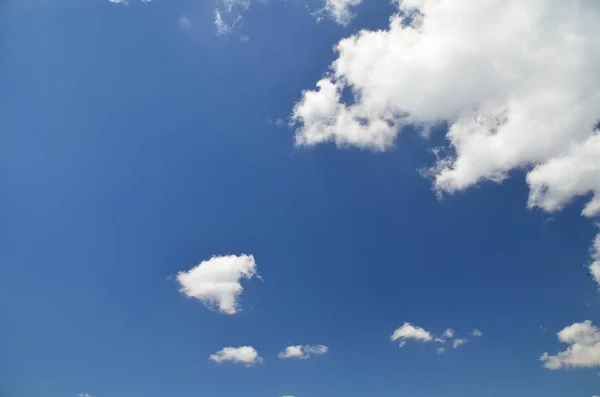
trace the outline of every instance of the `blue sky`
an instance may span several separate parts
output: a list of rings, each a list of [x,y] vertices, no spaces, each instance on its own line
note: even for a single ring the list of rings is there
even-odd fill
[[[105,0],[10,1],[0,4],[0,225],[0,318],[0,396],[23,397],[209,395],[213,396],[476,397],[589,397],[600,393],[600,246],[595,203],[600,195],[600,146],[591,121],[598,120],[600,50],[593,40],[600,8],[590,0],[510,2],[512,15],[494,19],[507,3],[493,0],[482,6],[460,0],[444,9],[434,0],[329,2],[296,0],[233,2],[186,0],[116,3]],[[394,23],[396,15],[414,15],[417,8],[424,16],[423,25]],[[214,25],[217,10],[227,28]],[[567,27],[555,35],[555,20]],[[457,338],[467,342],[455,349],[451,346]]]

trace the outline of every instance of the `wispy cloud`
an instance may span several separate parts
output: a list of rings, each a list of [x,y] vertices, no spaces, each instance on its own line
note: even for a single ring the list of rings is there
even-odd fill
[[[217,7],[214,11],[214,22],[216,29],[217,35],[228,35],[232,33],[234,29],[243,26],[243,14],[250,8],[251,2],[250,0],[220,0]]]
[[[129,2],[129,0],[108,0],[110,3],[119,4],[127,5]],[[148,3],[152,1],[150,0],[140,0],[140,2],[144,3]]]
[[[305,359],[309,358],[312,355],[321,355],[326,354],[329,350],[328,346],[320,345],[298,345],[294,346],[289,346],[285,348],[282,352],[278,354],[278,357],[284,359],[292,358]]]
[[[179,25],[182,29],[190,29],[192,24],[190,18],[184,15],[181,15],[178,21]]]
[[[332,20],[336,23],[345,26],[349,24],[355,15],[351,10],[361,4],[363,0],[324,0],[324,4],[323,7],[311,13],[316,18],[318,23],[325,18],[328,18]]]

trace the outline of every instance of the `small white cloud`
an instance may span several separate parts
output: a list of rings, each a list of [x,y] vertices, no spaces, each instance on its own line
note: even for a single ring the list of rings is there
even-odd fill
[[[426,342],[433,341],[432,335],[427,331],[422,328],[418,327],[406,322],[402,326],[395,330],[391,336],[391,342],[400,341],[400,347],[404,346],[409,339]]]
[[[240,39],[240,41],[244,42],[248,42],[250,40],[249,36],[241,36]]]
[[[82,393],[78,394],[78,397],[95,397],[90,394],[86,393],[85,393]]]
[[[480,330],[476,329],[472,330],[474,331],[471,331],[470,335],[475,337],[479,337],[483,336],[483,334]]]
[[[270,118],[268,118],[266,122],[267,124],[272,125],[273,125],[280,128],[285,126],[285,122],[282,118],[278,118],[274,120]]]
[[[446,338],[453,338],[454,336],[454,330],[449,328],[443,333],[443,337]]]
[[[324,6],[312,14],[317,18],[317,22],[320,22],[324,17],[328,17],[338,24],[345,26],[350,23],[354,16],[355,16],[351,9],[361,4],[363,0],[324,0]]]
[[[446,352],[446,349],[443,347],[441,347],[436,350],[437,354],[442,354]]]
[[[458,338],[453,340],[452,346],[454,349],[458,349],[458,348],[463,345],[468,341],[465,339]]]
[[[209,308],[216,307],[220,312],[231,315],[236,314],[238,310],[238,298],[244,290],[240,283],[241,279],[250,279],[257,275],[257,266],[253,255],[243,255],[215,256],[208,260],[202,262],[187,272],[178,272],[177,279],[181,286],[180,292],[203,302]]]
[[[190,29],[191,27],[191,22],[190,18],[184,15],[181,15],[179,19],[179,26],[184,29]]]
[[[572,367],[596,367],[600,366],[600,329],[594,326],[590,320],[579,323],[575,323],[566,327],[557,334],[559,341],[566,344],[571,345],[564,351],[560,352],[556,355],[552,356],[545,352],[540,358],[546,368],[553,370]]]
[[[278,354],[278,357],[284,359],[291,358],[306,359],[313,355],[321,355],[326,354],[329,350],[327,346],[321,345],[297,345],[295,346],[289,346],[285,348],[282,352]]]
[[[250,346],[242,346],[237,348],[231,347],[226,347],[214,354],[210,355],[209,359],[218,363],[229,362],[244,364],[247,366],[252,366],[259,363],[263,362],[262,358],[254,348]]]
[[[600,284],[600,233],[595,238],[592,248],[592,262],[589,267],[590,274],[594,279],[599,286]]]

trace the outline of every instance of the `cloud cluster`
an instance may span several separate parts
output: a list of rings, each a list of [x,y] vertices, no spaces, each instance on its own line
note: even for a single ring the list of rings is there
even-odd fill
[[[322,355],[327,353],[329,349],[327,346],[321,345],[298,345],[294,346],[289,346],[285,348],[282,352],[278,354],[278,357],[284,359],[293,358],[302,359],[306,359],[313,355]]]
[[[229,362],[243,364],[247,366],[252,366],[259,363],[263,362],[263,358],[259,356],[258,352],[254,348],[250,346],[242,346],[237,348],[231,347],[226,347],[214,354],[210,355],[209,359],[218,363]]]
[[[580,323],[575,323],[566,327],[557,334],[560,342],[570,345],[568,349],[552,356],[545,352],[540,358],[546,368],[553,370],[572,367],[600,367],[600,329],[594,326],[590,320]]]
[[[418,326],[405,322],[402,326],[396,329],[391,336],[391,341],[395,342],[399,341],[399,346],[402,347],[406,345],[411,339],[418,342],[433,342],[443,344],[449,339],[452,340],[452,347],[456,349],[468,342],[466,338],[455,338],[455,331],[450,328],[446,329],[440,337],[434,337],[432,333]],[[481,331],[475,329],[470,334],[477,337],[484,335]],[[438,354],[442,354],[446,352],[446,348],[440,347],[436,351]]]
[[[590,217],[600,214],[600,135],[597,128],[600,115],[600,44],[600,2],[591,0],[553,1],[490,0],[486,1],[394,0],[399,12],[391,17],[388,30],[364,30],[339,42],[336,47],[338,57],[331,65],[329,73],[316,84],[317,90],[306,90],[293,109],[292,120],[297,123],[296,144],[304,147],[331,141],[340,147],[353,146],[381,152],[392,146],[401,128],[408,124],[421,126],[425,134],[442,120],[448,123],[447,146],[435,149],[436,163],[424,172],[431,177],[438,193],[461,191],[483,181],[501,182],[515,169],[528,168],[527,181],[530,188],[528,206],[551,212],[560,210],[577,196],[591,195],[581,214]],[[345,91],[353,92],[353,100],[345,101]],[[600,264],[592,269],[598,277]]]
[[[209,308],[216,307],[220,312],[231,315],[235,314],[239,311],[238,303],[239,297],[243,291],[240,279],[250,279],[257,275],[257,266],[253,255],[241,255],[215,256],[208,260],[202,262],[188,271],[178,273],[176,277],[181,286],[180,292],[203,302]]]

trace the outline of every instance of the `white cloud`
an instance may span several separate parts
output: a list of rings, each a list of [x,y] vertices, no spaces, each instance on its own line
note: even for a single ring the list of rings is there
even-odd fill
[[[242,346],[237,348],[231,347],[226,347],[214,354],[210,355],[209,359],[218,363],[221,363],[229,361],[235,363],[247,364],[245,366],[252,366],[263,361],[262,357],[260,357],[257,351],[253,347],[249,346]]]
[[[289,346],[280,353],[279,352],[278,357],[284,359],[291,358],[306,359],[313,355],[322,355],[327,353],[329,349],[327,346],[321,345],[298,345],[294,346]]]
[[[566,350],[558,353],[557,355],[551,356],[545,352],[540,358],[546,368],[553,370],[572,367],[596,367],[600,366],[600,329],[594,326],[590,320],[579,323],[575,323],[566,327],[557,334],[560,342],[570,345]]]
[[[446,338],[453,338],[454,336],[454,330],[449,328],[443,333],[443,337]]]
[[[117,4],[122,4],[127,5],[129,2],[129,0],[108,0],[109,2]],[[151,0],[139,0],[143,3],[147,3],[151,2]]]
[[[186,29],[186,30],[191,28],[191,22],[190,18],[184,15],[181,15],[179,19],[179,25],[182,29]]]
[[[79,396],[77,397],[95,397],[87,393],[81,393],[77,395]]]
[[[313,14],[317,19],[317,21],[321,21],[324,16],[328,17],[338,24],[346,26],[345,25],[349,24],[355,15],[351,10],[352,8],[361,4],[363,0],[324,0],[324,7]]]
[[[238,312],[238,298],[244,290],[239,281],[243,279],[250,279],[257,275],[257,266],[253,255],[243,255],[215,256],[208,260],[202,262],[187,272],[179,272],[176,279],[181,285],[180,291],[186,295],[200,300],[209,308],[216,307],[220,312],[231,315]]]
[[[467,341],[466,339],[456,338],[458,339],[454,339],[453,342],[452,346],[454,349],[458,349],[458,348],[468,342]]]
[[[483,336],[483,334],[480,330],[476,329],[472,330],[474,331],[471,331],[470,335],[475,337],[479,337]]]
[[[422,328],[413,325],[409,323],[404,323],[404,325],[395,330],[391,336],[391,342],[400,341],[400,347],[402,347],[406,344],[407,340],[413,339],[414,340],[426,342],[432,341],[433,337],[429,332]]]
[[[598,284],[600,285],[600,234],[598,234],[595,239],[593,244],[592,251],[592,257],[593,261],[589,267],[590,273]]]
[[[436,350],[437,354],[444,354],[446,351],[447,350],[443,347],[440,347]]]
[[[249,9],[251,4],[251,0],[219,0],[218,5],[214,12],[214,23],[216,27],[217,35],[228,35],[232,33],[235,28],[240,28],[243,24],[243,13]]]
[[[330,73],[317,82],[317,89],[305,91],[293,109],[292,118],[297,124],[296,144],[304,147],[332,141],[339,147],[354,146],[381,152],[392,146],[402,126],[413,124],[422,126],[426,134],[430,127],[443,120],[449,123],[446,147],[435,149],[436,164],[423,173],[432,176],[437,193],[461,191],[484,181],[499,182],[507,178],[511,170],[526,168],[530,191],[528,206],[551,212],[558,211],[578,196],[591,195],[582,213],[589,218],[600,213],[600,131],[593,131],[600,118],[600,42],[600,2],[593,0],[556,1],[552,0],[490,0],[484,1],[394,0],[399,12],[391,17],[389,29],[376,31],[364,30],[340,41],[336,47],[339,57],[332,63]],[[354,93],[354,101],[342,100],[342,92],[349,89]],[[600,263],[591,268],[600,284]]]

